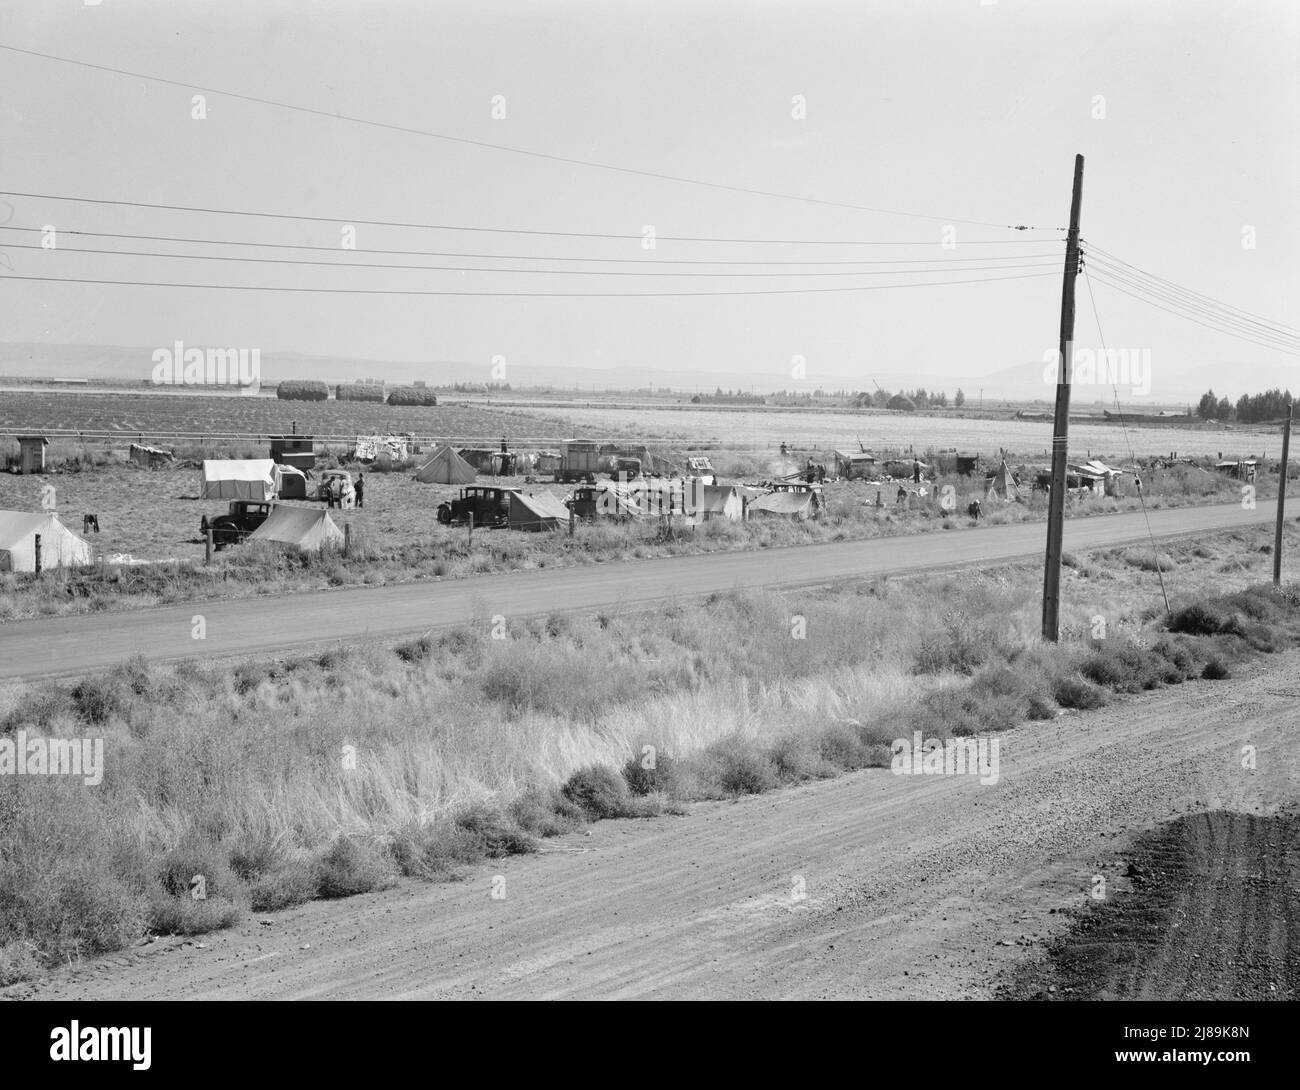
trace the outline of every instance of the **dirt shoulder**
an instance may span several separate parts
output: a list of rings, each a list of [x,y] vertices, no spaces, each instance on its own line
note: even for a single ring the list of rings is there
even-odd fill
[[[1186,814],[1212,810],[1271,816],[1300,796],[1295,710],[1300,687],[1300,652],[1265,659],[1236,680],[1190,683],[1083,716],[1072,713],[1001,736],[998,783],[984,786],[975,776],[901,776],[879,769],[737,802],[699,805],[686,817],[598,823],[590,834],[547,842],[545,855],[498,860],[455,884],[402,883],[397,889],[337,902],[316,902],[195,941],[163,940],[8,990],[13,997],[171,999],[236,998],[991,998],[997,977],[1068,932],[1071,909],[1085,906],[1096,873],[1115,895],[1133,888],[1124,851],[1132,834]],[[1255,769],[1241,765],[1245,745],[1255,746]],[[1143,994],[1163,994],[1159,977]]]
[[[1073,926],[1047,949],[1045,958],[1031,960],[1008,978],[1006,998],[1067,999],[1294,1000],[1300,993],[1300,815],[1238,813],[1223,810],[1184,815],[1138,837],[1122,870],[1133,886],[1127,893],[1099,897],[1076,914]]]

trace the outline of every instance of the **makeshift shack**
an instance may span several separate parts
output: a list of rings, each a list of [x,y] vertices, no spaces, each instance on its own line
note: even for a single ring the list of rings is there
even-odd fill
[[[19,436],[18,441],[20,450],[19,459],[19,473],[24,474],[38,474],[44,472],[45,464],[45,447],[49,444],[49,440],[42,436]]]
[[[89,564],[92,559],[91,546],[87,541],[63,525],[53,512],[31,513],[0,509],[0,571],[17,572],[35,572],[37,568],[36,538],[40,539],[40,570]]]
[[[252,459],[248,460],[203,460],[200,499],[238,499],[259,502],[267,502],[275,499],[277,487],[274,462],[269,459]]]
[[[132,463],[150,469],[163,467],[175,463],[175,458],[172,452],[149,446],[132,443],[129,449],[129,458]]]
[[[1250,482],[1256,480],[1257,462],[1255,458],[1217,462],[1215,468],[1237,479]]]
[[[316,507],[295,507],[281,504],[276,506],[262,524],[248,537],[248,541],[262,541],[300,552],[317,552],[326,547],[340,548],[345,540],[345,534],[332,519],[327,509]]]
[[[704,523],[716,518],[734,521],[742,520],[744,513],[744,504],[739,490],[733,486],[717,486],[692,482],[688,482],[685,493],[685,513],[688,523]]]
[[[313,436],[295,434],[270,437],[270,457],[276,464],[290,466],[299,470],[306,471],[314,469],[316,465]]]
[[[416,471],[415,479],[423,483],[431,483],[455,485],[472,483],[478,477],[475,469],[454,450],[444,443],[436,448],[432,454]]]

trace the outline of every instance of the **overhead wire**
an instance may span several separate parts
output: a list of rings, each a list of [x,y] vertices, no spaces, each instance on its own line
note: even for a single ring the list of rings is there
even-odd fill
[[[747,195],[893,216],[1021,231],[1030,230],[1064,231],[1059,227],[1043,228],[880,208],[703,180],[519,148],[370,119],[197,84],[56,55],[0,43],[0,49],[45,60],[157,83],[330,119],[547,161]]]
[[[591,298],[648,298],[689,297],[704,298],[745,296],[843,293],[996,282],[1051,277],[1055,273],[1043,272],[1000,277],[874,285],[858,285],[846,287],[767,289],[736,291],[693,292],[687,291],[602,293],[588,292],[433,291],[429,290],[326,288],[274,285],[201,284],[166,281],[111,280],[80,277],[41,277],[7,274],[0,276],[0,280],[148,287],[187,288],[192,289],[364,295],[447,297]]]
[[[330,224],[334,226],[345,225],[476,233],[630,241],[645,242],[644,234],[493,227],[369,219],[364,217],[328,216],[209,207],[7,190],[0,190],[1,196],[156,210]],[[655,241],[736,245],[863,246],[934,246],[935,239],[920,240],[794,239],[667,235],[655,232]],[[1060,245],[1061,239],[1019,239],[971,240],[960,245],[1011,245],[1037,244]]]

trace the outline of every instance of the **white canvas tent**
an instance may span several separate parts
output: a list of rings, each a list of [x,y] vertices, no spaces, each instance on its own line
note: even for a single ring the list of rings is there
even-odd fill
[[[443,443],[437,447],[433,453],[416,471],[415,479],[423,483],[456,484],[466,484],[474,481],[477,476],[476,470],[454,450]]]
[[[995,474],[989,479],[986,491],[986,500],[1000,500],[1013,501],[1020,498],[1020,489],[1004,459]]]
[[[344,533],[332,519],[327,509],[316,507],[298,507],[280,504],[276,507],[262,524],[249,535],[248,541],[264,541],[306,552],[314,552],[326,547],[341,547],[345,539]]]
[[[89,564],[92,560],[92,551],[89,543],[63,525],[53,512],[34,513],[0,510],[0,571],[21,572],[34,572],[36,568],[36,536],[40,536],[40,556],[42,569]]]
[[[569,520],[569,511],[558,498],[546,491],[528,495],[512,490],[509,494],[509,525],[511,529],[535,531],[557,529]]]
[[[277,490],[276,465],[271,459],[252,459],[248,460],[204,460],[202,467],[201,499],[237,499],[265,502],[275,499]]]

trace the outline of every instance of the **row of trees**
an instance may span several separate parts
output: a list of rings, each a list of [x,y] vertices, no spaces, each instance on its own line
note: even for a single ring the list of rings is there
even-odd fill
[[[1242,423],[1253,423],[1278,419],[1287,415],[1292,398],[1290,392],[1275,388],[1257,395],[1242,395],[1234,406],[1226,397],[1217,398],[1212,389],[1201,396],[1196,409],[1196,415],[1203,420],[1231,421],[1235,420]]]
[[[901,390],[893,394],[880,388],[871,393],[861,392],[854,397],[854,406],[860,408],[872,407],[909,411],[915,411],[930,408],[948,408],[949,400],[946,393],[926,391],[923,387],[911,391]],[[951,402],[957,409],[963,407],[966,399],[962,390],[958,389]]]

